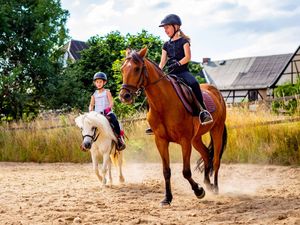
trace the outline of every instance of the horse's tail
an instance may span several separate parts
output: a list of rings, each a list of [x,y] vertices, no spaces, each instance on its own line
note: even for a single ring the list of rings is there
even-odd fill
[[[222,138],[222,145],[220,155],[220,161],[222,157],[222,156],[227,144],[227,128],[225,124],[224,123],[224,128]]]
[[[211,136],[211,140],[209,146],[206,148],[208,148],[209,158],[209,163],[208,168],[211,176],[214,170],[213,165],[214,153],[214,149],[213,140]],[[221,161],[222,156],[227,144],[227,129],[225,124],[224,123],[224,128],[222,136],[222,144],[220,152],[220,158],[219,158]],[[201,171],[202,173],[204,170],[204,162],[202,158],[200,157],[201,158],[197,160],[196,165],[196,169]]]
[[[113,165],[117,167],[119,164],[119,160],[122,160],[123,162],[122,153],[123,152],[116,150],[115,142],[113,142],[112,147],[111,153],[110,156],[111,160]]]

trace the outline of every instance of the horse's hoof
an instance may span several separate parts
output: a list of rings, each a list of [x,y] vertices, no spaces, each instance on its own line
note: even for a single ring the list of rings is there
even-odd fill
[[[213,184],[209,183],[207,183],[206,186],[207,190],[211,191],[212,192],[213,192],[213,188],[214,188]]]
[[[201,186],[199,189],[199,187],[195,190],[194,191],[194,192],[196,196],[198,199],[202,199],[205,195],[205,191]]]
[[[160,206],[163,207],[171,206],[171,202],[165,199],[164,200],[160,202]]]
[[[219,194],[219,190],[218,186],[213,186],[212,190],[213,194],[218,195]]]
[[[119,182],[122,183],[126,182],[125,181],[124,177],[122,176],[119,177]]]

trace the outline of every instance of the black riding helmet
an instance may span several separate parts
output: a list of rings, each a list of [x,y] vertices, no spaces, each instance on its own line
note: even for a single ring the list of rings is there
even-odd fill
[[[175,14],[170,14],[168,15],[162,20],[160,25],[158,26],[161,27],[162,27],[166,25],[172,25],[174,30],[174,32],[172,36],[170,38],[170,42],[173,37],[174,37],[176,33],[180,31],[180,29],[177,29],[176,31],[175,25],[181,26],[182,24],[180,17]]]
[[[158,26],[161,27],[162,27],[166,25],[177,25],[181,26],[182,24],[180,17],[175,14],[170,14],[168,15],[162,20],[160,25]]]
[[[98,72],[94,75],[93,80],[94,81],[97,79],[101,79],[107,81],[107,75],[105,73],[101,72]]]

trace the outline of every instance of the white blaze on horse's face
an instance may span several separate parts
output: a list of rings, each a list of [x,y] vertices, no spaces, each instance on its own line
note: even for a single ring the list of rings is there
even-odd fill
[[[143,85],[143,80],[141,77],[144,64],[143,60],[145,55],[141,53],[142,49],[141,51],[137,53],[137,52],[130,53],[128,52],[127,58],[122,67],[121,68],[122,78],[123,82],[121,91],[120,92],[120,98],[122,102],[128,104],[132,104],[134,101],[134,96],[135,96],[138,89]]]
[[[92,125],[87,122],[85,122],[83,127],[82,128],[82,137],[83,135],[82,147],[86,150],[92,149],[91,148],[93,143],[97,138],[97,128],[92,126]]]

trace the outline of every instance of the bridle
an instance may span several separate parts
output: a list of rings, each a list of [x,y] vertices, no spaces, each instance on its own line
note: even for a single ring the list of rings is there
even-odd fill
[[[92,128],[94,132],[93,135],[85,134],[87,135],[82,135],[83,140],[86,136],[87,137],[91,138],[93,142],[96,142],[100,134],[99,131],[97,135],[97,129],[98,128],[94,127]],[[85,116],[83,119],[83,124],[84,122]]]
[[[131,95],[135,97],[141,96],[139,95],[150,86],[153,85],[157,84],[160,81],[166,77],[166,75],[164,75],[160,77],[156,80],[152,82],[147,84],[148,85],[143,85],[145,81],[145,78],[148,78],[149,76],[145,63],[144,59],[134,51],[128,57],[127,56],[125,60],[130,60],[131,58],[134,62],[141,63],[142,63],[142,68],[139,77],[139,79],[136,86],[127,84],[122,84],[121,90],[126,90]],[[153,64],[154,64],[155,68],[160,70],[160,68],[154,62],[149,59],[146,59]]]

